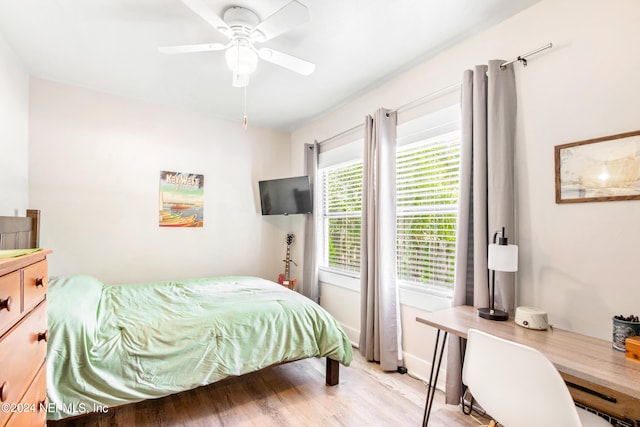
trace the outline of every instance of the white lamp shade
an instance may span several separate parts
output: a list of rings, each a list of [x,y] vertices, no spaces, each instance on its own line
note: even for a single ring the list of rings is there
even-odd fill
[[[488,247],[488,268],[495,271],[514,272],[518,270],[518,245],[508,245],[490,244]]]
[[[225,53],[226,61],[229,68],[235,73],[242,75],[247,75],[255,71],[257,66],[258,56],[256,52],[249,47],[239,43],[227,49]]]

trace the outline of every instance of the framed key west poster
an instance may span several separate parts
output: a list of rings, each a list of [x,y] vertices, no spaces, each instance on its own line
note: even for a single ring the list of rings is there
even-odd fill
[[[159,211],[159,227],[203,227],[204,191],[204,176],[200,174],[166,171],[160,171],[160,178]]]

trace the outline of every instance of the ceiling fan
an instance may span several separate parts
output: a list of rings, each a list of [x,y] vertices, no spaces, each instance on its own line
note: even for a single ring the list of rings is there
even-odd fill
[[[309,20],[309,14],[306,6],[295,0],[291,1],[261,22],[256,13],[249,9],[238,6],[233,6],[225,10],[222,19],[217,15],[201,0],[180,0],[188,7],[228,39],[228,43],[212,43],[158,47],[159,52],[167,54],[175,54],[224,50],[227,64],[233,73],[232,85],[236,87],[245,87],[249,81],[249,75],[256,69],[258,58],[288,69],[303,75],[309,75],[315,70],[315,64],[282,52],[266,47],[256,47],[255,45],[265,42],[288,31]]]

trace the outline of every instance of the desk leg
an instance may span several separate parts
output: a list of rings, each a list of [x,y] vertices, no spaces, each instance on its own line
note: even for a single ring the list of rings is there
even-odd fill
[[[467,387],[462,380],[462,375],[460,375],[461,380],[460,383],[460,393],[461,391],[460,397],[461,405],[463,414],[470,415],[473,409],[473,405],[474,401],[472,394],[471,396],[471,402],[470,400],[468,411],[466,409],[465,401],[464,397],[467,389]],[[462,373],[463,368],[464,364],[464,360],[466,349],[466,339],[459,337],[460,355],[460,359],[461,363],[460,368],[460,373]]]
[[[433,403],[433,399],[436,391],[436,386],[440,369],[442,359],[447,339],[448,332],[444,331],[442,341],[440,341],[440,335],[442,331],[438,329],[435,343],[432,363],[429,380],[425,409],[423,417],[423,427],[427,427]],[[436,364],[436,358],[437,360],[437,367]]]

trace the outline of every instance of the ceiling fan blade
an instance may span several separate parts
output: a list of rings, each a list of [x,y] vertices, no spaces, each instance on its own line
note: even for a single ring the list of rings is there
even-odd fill
[[[217,15],[201,0],[181,0],[184,4],[208,23],[221,33],[229,38],[233,35],[233,32],[225,22]]]
[[[258,50],[259,57],[264,60],[291,70],[303,75],[310,75],[315,69],[315,64],[307,61],[281,52],[268,48],[262,48]]]
[[[223,50],[227,45],[220,43],[209,43],[205,44],[194,44],[188,45],[170,46],[158,47],[158,52],[166,54],[172,54],[191,53],[195,52],[216,51]]]
[[[309,20],[309,13],[307,7],[295,0],[293,0],[271,15],[264,20],[253,29],[250,36],[253,41],[258,42],[264,42],[292,29],[297,26]]]

